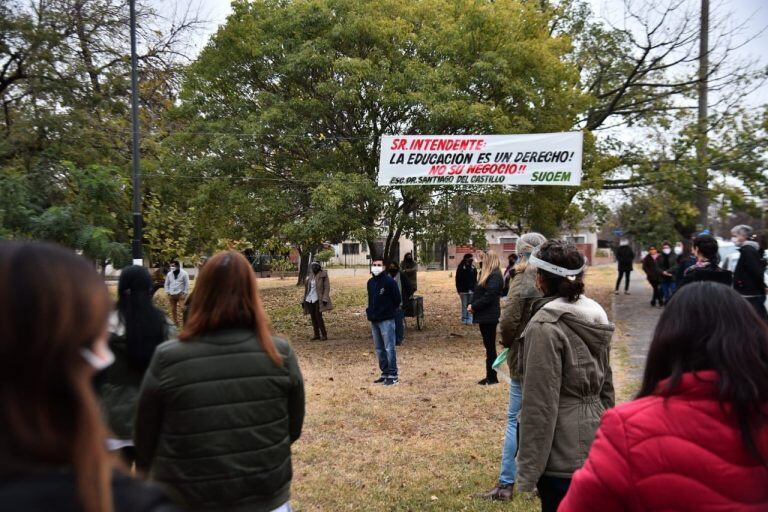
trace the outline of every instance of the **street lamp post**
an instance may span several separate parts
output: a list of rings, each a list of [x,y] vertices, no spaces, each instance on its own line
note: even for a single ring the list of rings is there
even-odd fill
[[[133,229],[132,256],[134,265],[143,265],[142,246],[142,226],[140,161],[139,138],[138,84],[137,67],[136,32],[136,17],[135,0],[130,0],[130,32],[131,54],[131,88],[132,92],[131,101],[132,133],[132,167],[133,201],[132,209],[133,213]]]

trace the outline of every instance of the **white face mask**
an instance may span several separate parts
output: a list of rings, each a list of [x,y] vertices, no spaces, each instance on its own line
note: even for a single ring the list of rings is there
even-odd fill
[[[110,349],[105,347],[104,350],[104,357],[99,356],[89,349],[85,348],[81,348],[81,354],[86,361],[98,372],[103,370],[113,364],[115,360],[115,357],[113,353]]]
[[[628,246],[629,244],[630,243],[626,240],[621,240],[620,242],[620,246]]]
[[[375,265],[371,267],[371,273],[375,276],[376,276],[380,275],[383,271],[384,270],[382,266],[378,265]]]
[[[671,253],[671,249],[669,248],[664,248],[662,252],[666,255],[672,254]]]
[[[742,242],[736,237],[732,237],[731,240],[736,246],[741,246],[742,244]]]
[[[683,251],[681,247],[677,246],[674,249],[675,254],[678,255],[682,254]]]

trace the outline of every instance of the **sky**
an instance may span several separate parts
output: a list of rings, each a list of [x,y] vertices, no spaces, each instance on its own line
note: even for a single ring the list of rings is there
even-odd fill
[[[714,32],[724,23],[743,24],[743,34],[758,35],[738,50],[738,59],[743,60],[757,60],[768,66],[768,0],[711,0],[711,27]],[[231,12],[230,0],[192,0],[194,5],[199,5],[201,17],[208,20],[204,27],[194,37],[192,43],[195,52],[201,50],[208,39],[226,19]],[[596,15],[616,25],[622,25],[624,17],[624,0],[589,0]],[[751,95],[748,101],[755,106],[768,103],[768,84]],[[169,5],[176,3],[165,0],[151,0],[161,12],[169,10]],[[689,0],[694,8],[699,4],[696,0]],[[183,4],[185,0],[178,1]]]

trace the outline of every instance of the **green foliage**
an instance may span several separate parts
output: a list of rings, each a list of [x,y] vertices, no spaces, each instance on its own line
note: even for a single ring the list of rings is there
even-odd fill
[[[331,248],[323,249],[316,254],[314,259],[321,263],[326,263],[335,256],[335,251]]]

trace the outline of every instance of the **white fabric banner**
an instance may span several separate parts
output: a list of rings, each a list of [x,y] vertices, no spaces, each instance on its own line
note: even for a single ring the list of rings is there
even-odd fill
[[[558,133],[511,135],[408,135],[382,136],[381,141],[378,186],[427,185],[550,185],[569,186],[580,185],[582,170],[583,132],[564,132]]]

